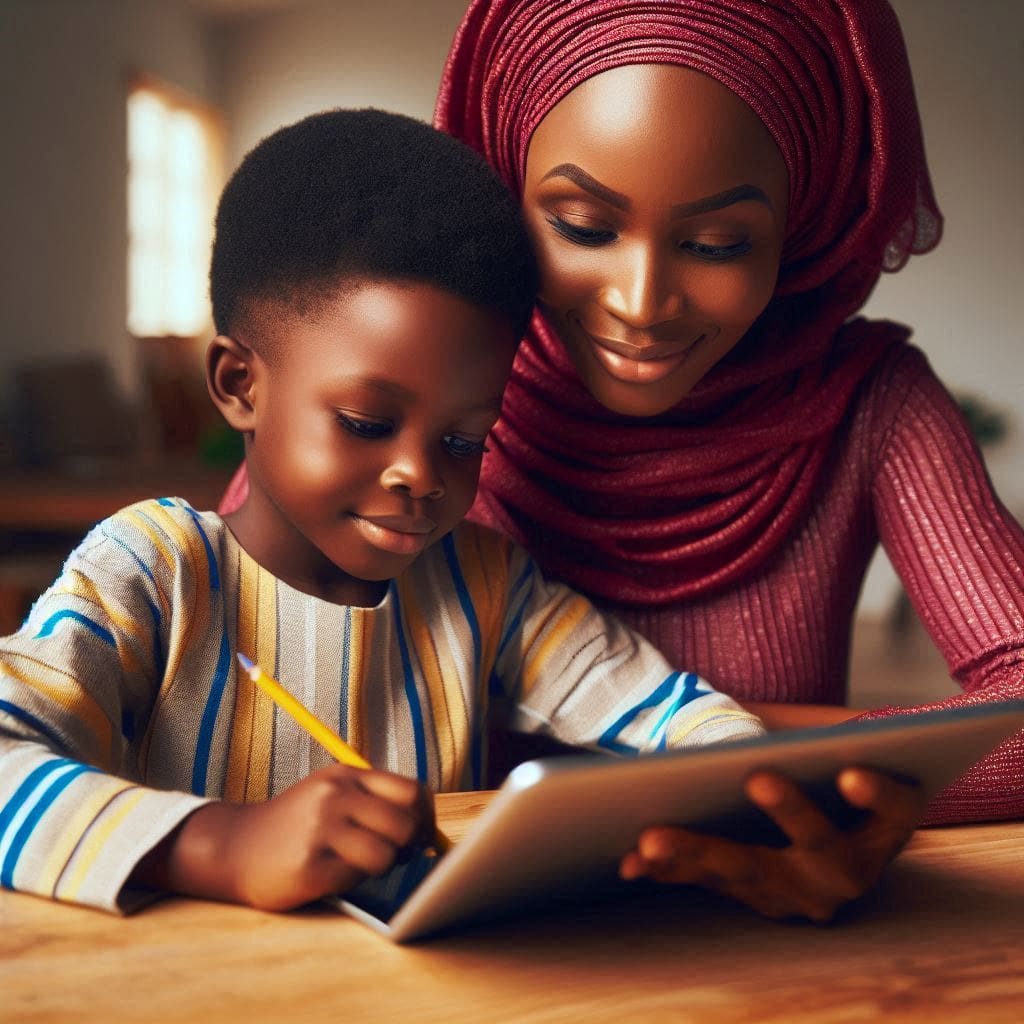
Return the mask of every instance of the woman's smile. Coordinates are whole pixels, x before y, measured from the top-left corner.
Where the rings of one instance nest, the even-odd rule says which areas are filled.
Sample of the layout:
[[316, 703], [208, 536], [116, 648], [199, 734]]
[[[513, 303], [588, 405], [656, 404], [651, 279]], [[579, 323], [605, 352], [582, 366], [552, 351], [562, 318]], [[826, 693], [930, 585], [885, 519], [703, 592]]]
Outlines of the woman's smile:
[[706, 331], [689, 340], [668, 342], [657, 342], [641, 346], [596, 335], [587, 330], [579, 320], [574, 320], [575, 325], [588, 341], [591, 354], [604, 368], [609, 375], [624, 382], [653, 383], [663, 379], [685, 364], [691, 356], [697, 354], [703, 341], [709, 336]]
[[[757, 115], [726, 87], [697, 72], [671, 65], [629, 65], [597, 74], [572, 90], [547, 113], [532, 134], [526, 158], [522, 203], [541, 266], [540, 303], [586, 387], [600, 404], [624, 415], [650, 418], [678, 405], [749, 330], [774, 294], [786, 224], [788, 173], [780, 151]], [[705, 143], [710, 137], [719, 143], [710, 151]]]

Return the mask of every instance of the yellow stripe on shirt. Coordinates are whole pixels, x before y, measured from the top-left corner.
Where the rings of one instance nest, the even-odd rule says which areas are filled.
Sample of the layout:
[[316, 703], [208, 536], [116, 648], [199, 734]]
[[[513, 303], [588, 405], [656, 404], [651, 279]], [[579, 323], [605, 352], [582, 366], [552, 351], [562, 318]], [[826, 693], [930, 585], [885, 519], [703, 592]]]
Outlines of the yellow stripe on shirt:
[[[48, 674], [63, 677], [61, 685], [55, 685], [17, 669], [9, 659], [4, 659], [0, 664], [0, 671], [50, 700], [64, 711], [69, 712], [81, 722], [91, 734], [96, 742], [97, 750], [106, 761], [100, 766], [109, 769], [113, 764], [113, 730], [111, 722], [97, 701], [76, 677], [62, 673], [54, 666], [42, 666]], [[36, 664], [35, 660], [22, 655], [18, 660]]]
[[113, 834], [146, 795], [146, 790], [135, 788], [134, 792], [118, 801], [121, 805], [101, 817], [100, 821], [89, 830], [75, 859], [73, 868], [67, 878], [54, 894], [55, 898], [66, 901], [75, 902], [90, 870]]
[[[552, 616], [543, 621], [540, 628], [530, 637], [526, 638], [526, 643], [530, 656], [522, 671], [522, 693], [528, 695], [539, 678], [545, 674], [547, 664], [555, 650], [563, 646], [566, 640], [590, 611], [592, 607], [587, 600], [579, 595], [573, 594], [557, 606]], [[536, 649], [532, 647], [538, 635], [543, 632], [547, 634]]]
[[106, 778], [107, 786], [99, 783], [86, 802], [76, 810], [73, 817], [63, 826], [54, 841], [54, 845], [45, 862], [35, 886], [36, 891], [47, 892], [55, 897], [58, 880], [66, 868], [82, 837], [88, 830], [91, 824], [117, 795], [125, 790], [133, 787], [134, 783], [111, 776]]

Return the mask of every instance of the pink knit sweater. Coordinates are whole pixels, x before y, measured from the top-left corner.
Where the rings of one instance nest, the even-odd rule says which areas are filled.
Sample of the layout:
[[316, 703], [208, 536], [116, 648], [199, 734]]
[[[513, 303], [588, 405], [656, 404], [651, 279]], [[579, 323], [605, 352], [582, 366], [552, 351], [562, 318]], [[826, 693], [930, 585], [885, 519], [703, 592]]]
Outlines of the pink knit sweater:
[[[901, 345], [875, 370], [852, 405], [845, 428], [837, 432], [826, 472], [807, 518], [774, 559], [743, 583], [713, 597], [656, 610], [615, 609], [623, 618], [656, 643], [673, 662], [702, 673], [724, 691], [755, 702], [844, 703], [853, 614], [867, 565], [880, 538], [918, 613], [965, 693], [914, 710], [954, 707], [1024, 695], [1024, 532], [995, 496], [978, 451], [953, 400], [917, 349]], [[1001, 746], [932, 803], [927, 820], [934, 823], [1024, 816], [1024, 733]], [[892, 705], [867, 713], [870, 718], [902, 711], [900, 692], [892, 692]]]

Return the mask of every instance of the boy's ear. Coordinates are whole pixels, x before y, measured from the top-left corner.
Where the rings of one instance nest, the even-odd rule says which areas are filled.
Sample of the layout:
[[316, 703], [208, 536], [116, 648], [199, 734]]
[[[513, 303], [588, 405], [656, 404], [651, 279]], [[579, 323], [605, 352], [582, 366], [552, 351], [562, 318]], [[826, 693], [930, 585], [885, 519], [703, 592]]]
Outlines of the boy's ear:
[[255, 370], [258, 357], [250, 347], [230, 336], [218, 335], [209, 344], [206, 355], [205, 366], [207, 387], [211, 398], [228, 424], [237, 431], [245, 433], [254, 429]]

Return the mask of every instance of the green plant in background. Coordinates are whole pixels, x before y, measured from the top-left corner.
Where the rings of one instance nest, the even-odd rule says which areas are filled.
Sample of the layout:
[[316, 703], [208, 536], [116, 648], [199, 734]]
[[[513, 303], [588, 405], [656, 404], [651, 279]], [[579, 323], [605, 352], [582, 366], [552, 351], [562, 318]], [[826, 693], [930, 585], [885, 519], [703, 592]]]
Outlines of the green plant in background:
[[201, 435], [199, 441], [199, 452], [201, 460], [208, 465], [220, 468], [237, 467], [245, 457], [243, 436], [222, 422], [207, 428]]
[[984, 447], [998, 442], [1004, 438], [1008, 428], [1007, 419], [1003, 413], [990, 407], [983, 400], [974, 396], [962, 395], [955, 397], [979, 446]]

